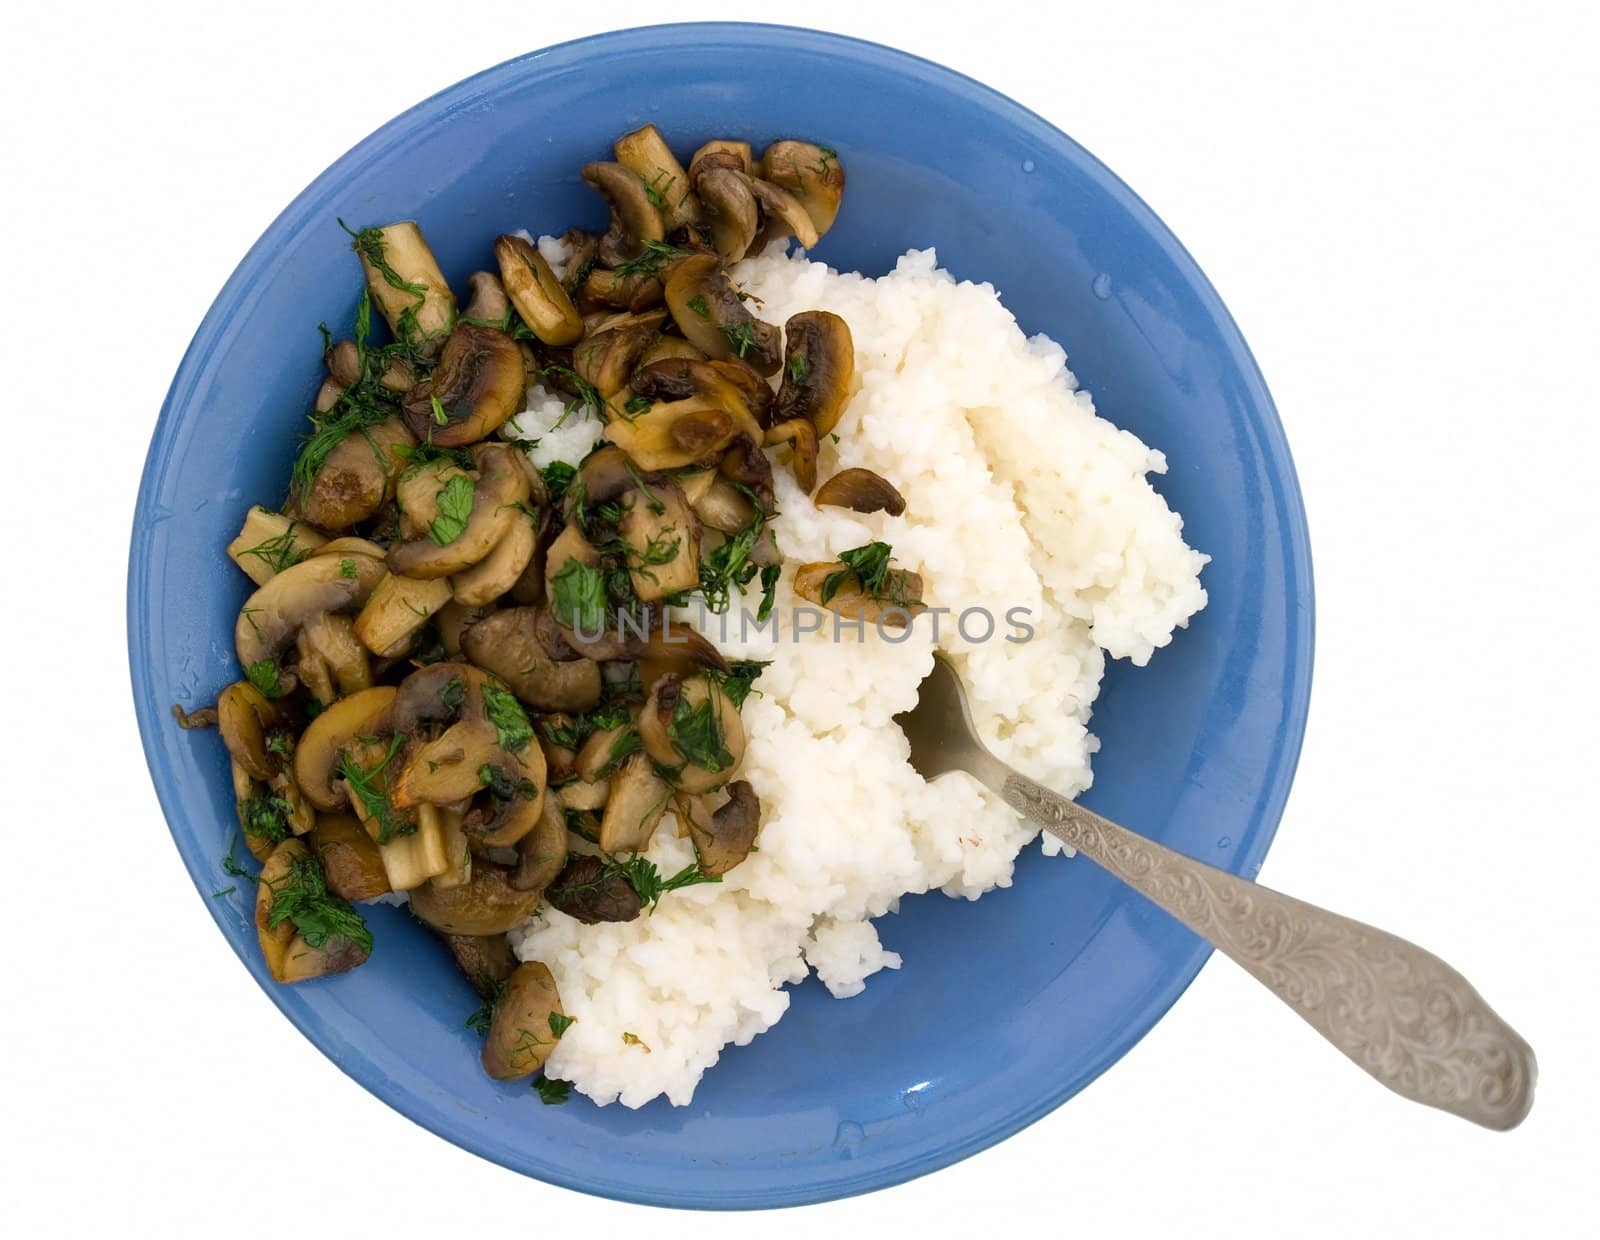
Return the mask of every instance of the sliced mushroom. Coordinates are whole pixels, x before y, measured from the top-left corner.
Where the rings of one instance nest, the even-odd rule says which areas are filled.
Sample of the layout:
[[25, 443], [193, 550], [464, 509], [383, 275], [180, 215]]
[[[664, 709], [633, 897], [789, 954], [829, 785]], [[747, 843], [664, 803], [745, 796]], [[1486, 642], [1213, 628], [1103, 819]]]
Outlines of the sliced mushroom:
[[599, 703], [603, 686], [599, 664], [585, 657], [559, 662], [550, 657], [538, 635], [537, 611], [533, 608], [508, 608], [482, 619], [464, 634], [462, 645], [467, 658], [501, 678], [518, 698], [539, 711], [588, 711]]
[[607, 405], [607, 418], [614, 415], [613, 399], [626, 388], [643, 354], [656, 339], [660, 323], [652, 316], [629, 316], [628, 320], [600, 330], [594, 330], [573, 349], [572, 368], [583, 380], [593, 386]]
[[428, 925], [446, 933], [466, 935], [499, 935], [518, 925], [530, 915], [541, 899], [540, 891], [520, 891], [510, 886], [511, 869], [486, 863], [474, 864], [471, 881], [459, 886], [440, 889], [430, 882], [414, 889], [410, 902], [411, 911]]
[[[609, 728], [598, 730], [590, 735], [578, 752], [575, 764], [578, 778], [586, 784], [593, 785], [601, 783], [620, 766], [630, 754], [638, 751], [639, 743], [637, 732], [631, 721]], [[574, 804], [574, 808], [597, 808], [597, 806]]]
[[305, 558], [312, 550], [326, 542], [326, 537], [304, 523], [256, 504], [248, 510], [238, 535], [228, 544], [227, 555], [258, 585], [264, 585], [273, 575]]
[[489, 762], [491, 777], [488, 794], [478, 798], [463, 820], [462, 827], [474, 841], [489, 848], [515, 845], [537, 827], [548, 795], [546, 769], [542, 750], [536, 744], [529, 744], [515, 754], [501, 749], [498, 758]]
[[293, 502], [305, 520], [327, 531], [347, 529], [370, 520], [393, 494], [394, 483], [405, 463], [405, 450], [415, 446], [415, 439], [400, 418], [391, 418], [372, 426], [349, 432], [332, 447], [307, 485], [294, 491]]
[[803, 204], [819, 237], [826, 234], [833, 226], [845, 186], [845, 175], [836, 153], [830, 149], [809, 142], [781, 140], [771, 144], [762, 155], [760, 176], [792, 194]]
[[568, 833], [562, 805], [556, 797], [547, 797], [542, 808], [538, 826], [520, 841], [517, 847], [518, 861], [508, 883], [512, 888], [521, 891], [543, 891], [565, 867], [568, 856]]
[[456, 301], [416, 221], [403, 221], [358, 233], [352, 247], [360, 257], [369, 292], [397, 339], [403, 339], [429, 356], [435, 354], [456, 323]]
[[589, 782], [580, 779], [566, 784], [558, 790], [556, 798], [563, 808], [575, 811], [597, 811], [603, 808], [611, 790], [609, 780], [603, 779], [596, 782]]
[[628, 654], [636, 660], [636, 668], [640, 684], [648, 691], [661, 677], [669, 675], [687, 678], [709, 669], [726, 674], [729, 670], [729, 664], [711, 641], [685, 622], [673, 620], [659, 620], [651, 624], [645, 639], [631, 644]]
[[453, 458], [446, 457], [417, 464], [405, 471], [397, 483], [395, 500], [400, 512], [401, 531], [407, 538], [426, 534], [440, 514], [439, 502], [453, 478], [460, 477], [473, 481], [470, 471], [462, 468]]
[[433, 372], [407, 394], [401, 407], [408, 426], [417, 438], [439, 447], [454, 447], [475, 443], [484, 439], [526, 405], [527, 374], [520, 349], [508, 334], [495, 328], [464, 322], [449, 334]]
[[876, 594], [866, 591], [854, 573], [848, 572], [825, 602], [823, 596], [827, 579], [847, 569], [841, 562], [803, 563], [796, 571], [794, 585], [795, 593], [810, 602], [826, 607], [842, 617], [903, 628], [909, 624], [912, 617], [923, 609], [922, 597], [923, 583], [920, 575], [909, 570], [889, 569], [884, 589]]
[[768, 181], [754, 177], [746, 179], [750, 190], [761, 210], [764, 223], [760, 238], [761, 243], [792, 235], [804, 249], [814, 248], [819, 241], [819, 234], [802, 201], [787, 189]]
[[649, 603], [698, 586], [700, 579], [700, 523], [677, 486], [663, 474], [640, 475], [638, 484], [621, 499], [621, 518], [617, 525], [620, 542], [629, 549], [625, 560], [634, 592], [639, 601]]
[[642, 469], [653, 472], [684, 467], [715, 460], [739, 433], [739, 424], [723, 405], [701, 396], [683, 400], [659, 403], [631, 418], [616, 418], [607, 425], [606, 436]]
[[680, 817], [687, 827], [703, 872], [712, 877], [723, 875], [747, 858], [760, 827], [760, 808], [759, 801], [750, 783], [744, 780], [737, 780], [727, 785], [728, 801], [708, 815], [704, 803], [698, 799], [680, 808]]
[[644, 180], [620, 163], [598, 162], [586, 165], [582, 170], [582, 178], [604, 198], [611, 212], [609, 227], [599, 242], [598, 257], [604, 266], [615, 268], [643, 254], [645, 241], [662, 241], [666, 234], [661, 213], [652, 202]]
[[[354, 931], [361, 920], [345, 902], [327, 893], [319, 864], [299, 840], [285, 840], [265, 860], [258, 882], [254, 916], [263, 955], [273, 979], [281, 983], [292, 983], [352, 969], [367, 960], [370, 938], [362, 928], [363, 942], [325, 928], [328, 910], [342, 907]], [[307, 917], [304, 931], [292, 911], [318, 913], [315, 923]]]
[[703, 524], [724, 533], [731, 534], [747, 528], [755, 518], [756, 507], [740, 488], [722, 478], [712, 475], [709, 483], [692, 503], [693, 509]]
[[509, 592], [523, 574], [534, 554], [537, 536], [533, 519], [513, 520], [506, 533], [482, 561], [451, 579], [454, 597], [460, 603], [470, 606], [482, 606], [493, 602]]
[[381, 658], [397, 657], [407, 652], [427, 621], [450, 601], [452, 594], [450, 582], [444, 579], [425, 579], [389, 573], [382, 578], [355, 621], [355, 632], [367, 649]]
[[687, 358], [693, 360], [705, 360], [705, 355], [687, 340], [677, 336], [662, 335], [657, 338], [639, 359], [639, 365], [643, 367], [671, 358]]
[[658, 205], [666, 229], [670, 232], [696, 223], [701, 219], [700, 206], [693, 193], [689, 175], [676, 158], [654, 124], [648, 124], [617, 139], [614, 145], [615, 160], [639, 176]]
[[367, 651], [355, 631], [354, 623], [349, 616], [323, 613], [310, 619], [301, 629], [297, 638], [297, 671], [302, 681], [325, 708], [338, 698], [371, 686], [373, 682]]
[[879, 474], [863, 468], [848, 468], [836, 474], [821, 485], [814, 496], [816, 507], [836, 506], [862, 513], [884, 511], [893, 516], [900, 516], [905, 510], [906, 504], [904, 498], [896, 488]]
[[[348, 388], [360, 382], [364, 375], [362, 350], [352, 341], [346, 340], [331, 347], [325, 354], [325, 361], [332, 381], [343, 388]], [[391, 357], [379, 379], [380, 385], [393, 392], [404, 393], [414, 386], [415, 378], [409, 366], [401, 357]]]
[[[561, 605], [566, 598], [565, 584], [583, 569], [598, 569], [602, 560], [600, 553], [587, 539], [577, 524], [569, 524], [552, 543], [547, 556], [545, 588], [546, 596], [550, 601], [550, 614], [569, 635], [569, 639], [590, 658], [603, 659], [617, 658], [623, 649], [616, 644], [609, 624], [603, 624], [601, 632], [576, 632], [580, 620], [585, 618], [575, 610]], [[593, 626], [584, 624], [587, 631]]]
[[848, 401], [854, 373], [855, 353], [849, 326], [841, 317], [826, 311], [807, 311], [792, 316], [785, 325], [785, 359], [782, 382], [774, 408], [774, 416], [781, 421], [803, 417], [812, 423], [819, 439], [834, 430]]
[[776, 327], [756, 319], [740, 299], [713, 255], [699, 255], [676, 262], [666, 280], [665, 297], [671, 316], [686, 339], [712, 359], [740, 358], [761, 375], [775, 374], [780, 364], [780, 333]]
[[676, 787], [688, 794], [704, 793], [728, 783], [742, 764], [747, 743], [739, 711], [712, 676], [700, 675], [685, 679], [668, 676], [656, 680], [640, 713], [637, 726], [646, 757], [658, 768], [673, 772], [672, 779]]
[[596, 268], [589, 273], [582, 290], [586, 304], [616, 308], [636, 313], [660, 304], [664, 295], [663, 281], [658, 274], [645, 271], [614, 271], [602, 268]]
[[561, 241], [567, 251], [567, 258], [563, 267], [563, 286], [569, 297], [577, 299], [588, 272], [598, 263], [599, 236], [580, 228], [571, 228], [563, 235]]
[[[449, 806], [434, 806], [433, 811], [437, 819], [441, 850], [448, 863], [443, 870], [431, 876], [433, 885], [443, 888], [463, 885], [471, 881], [474, 854], [463, 826], [464, 810]], [[419, 815], [427, 812], [419, 807]]]
[[500, 328], [505, 325], [510, 311], [511, 303], [500, 277], [488, 271], [476, 271], [468, 277], [468, 302], [461, 312], [462, 321]]
[[462, 655], [465, 635], [475, 625], [493, 613], [493, 607], [468, 607], [453, 600], [434, 616], [434, 626], [446, 656], [451, 659], [459, 659]]
[[505, 534], [514, 520], [522, 519], [521, 505], [529, 499], [529, 482], [515, 448], [503, 443], [482, 443], [471, 448], [472, 461], [479, 476], [474, 484], [472, 504], [465, 527], [453, 539], [441, 544], [429, 533], [391, 545], [386, 555], [390, 572], [411, 577], [438, 578], [458, 574], [483, 559]]
[[499, 994], [502, 986], [519, 964], [505, 935], [477, 936], [441, 934], [441, 938], [452, 957], [480, 998], [491, 1000]]
[[266, 782], [282, 769], [282, 759], [269, 748], [269, 737], [283, 729], [287, 721], [282, 708], [270, 700], [247, 680], [228, 685], [218, 696], [216, 708], [220, 733], [232, 759], [254, 779]]
[[[378, 846], [388, 881], [394, 891], [414, 891], [424, 886], [433, 887], [431, 880], [450, 871], [454, 859], [446, 853], [441, 820], [442, 810], [424, 803], [415, 810], [415, 829], [408, 833], [396, 835]], [[369, 834], [374, 834], [374, 823], [364, 818], [363, 823]]]
[[766, 432], [765, 443], [771, 447], [787, 443], [791, 449], [791, 467], [797, 486], [808, 496], [816, 486], [818, 440], [816, 431], [810, 421], [798, 418], [776, 423]]
[[760, 223], [759, 207], [747, 176], [730, 168], [712, 164], [704, 167], [695, 179], [694, 186], [709, 224], [718, 259], [725, 265], [732, 265], [746, 256], [755, 240]]
[[645, 752], [636, 752], [623, 761], [610, 778], [610, 791], [606, 801], [599, 834], [599, 848], [608, 853], [641, 851], [646, 848], [664, 812], [671, 788], [656, 772]]
[[250, 596], [241, 610], [235, 628], [235, 646], [241, 666], [248, 669], [266, 659], [276, 659], [293, 642], [299, 629], [315, 616], [325, 613], [350, 611], [362, 605], [383, 576], [382, 563], [366, 555], [313, 556], [276, 574]]
[[576, 343], [583, 335], [582, 320], [569, 294], [539, 251], [524, 238], [513, 235], [502, 235], [496, 239], [494, 248], [506, 294], [523, 320], [539, 340], [548, 345], [563, 346]]
[[541, 1070], [568, 1025], [554, 979], [547, 967], [540, 962], [527, 962], [520, 965], [508, 978], [495, 1005], [482, 1050], [482, 1063], [487, 1074], [497, 1080], [518, 1080]]
[[[640, 365], [631, 376], [630, 385], [635, 392], [650, 399], [671, 402], [697, 397], [708, 400], [731, 414], [740, 432], [759, 439], [766, 423], [761, 411], [772, 398], [771, 389], [754, 370], [738, 360], [708, 361], [703, 359], [673, 358]], [[755, 392], [757, 388], [766, 394], [764, 399]]]
[[358, 819], [349, 814], [318, 814], [308, 842], [324, 869], [329, 890], [344, 899], [352, 901], [372, 900], [391, 891], [378, 846], [367, 833]]
[[690, 179], [694, 180], [707, 168], [714, 166], [726, 167], [745, 173], [753, 172], [752, 149], [749, 143], [736, 140], [715, 139], [705, 143], [693, 153], [689, 166]]
[[295, 781], [307, 798], [319, 811], [336, 812], [347, 809], [347, 799], [339, 783], [339, 766], [346, 749], [361, 736], [374, 736], [388, 732], [396, 690], [393, 686], [376, 686], [339, 700], [312, 719], [300, 737], [295, 749], [293, 770]]
[[499, 746], [495, 727], [486, 718], [465, 718], [455, 723], [436, 737], [409, 746], [389, 792], [390, 802], [397, 809], [406, 809], [423, 803], [444, 806], [473, 797], [486, 785], [480, 772], [492, 763], [505, 762], [506, 756]]
[[774, 500], [772, 465], [761, 445], [763, 438], [740, 435], [730, 446], [719, 462], [718, 471], [720, 476], [750, 491], [768, 512], [772, 511]]
[[625, 875], [609, 868], [600, 857], [587, 855], [573, 857], [557, 877], [545, 890], [545, 898], [551, 906], [584, 924], [627, 922], [637, 919], [641, 911], [641, 902], [635, 889]]

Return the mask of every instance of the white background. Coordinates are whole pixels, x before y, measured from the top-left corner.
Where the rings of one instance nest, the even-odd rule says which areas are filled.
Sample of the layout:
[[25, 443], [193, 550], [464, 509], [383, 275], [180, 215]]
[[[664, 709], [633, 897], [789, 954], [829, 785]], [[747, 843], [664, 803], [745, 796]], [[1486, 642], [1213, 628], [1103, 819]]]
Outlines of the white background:
[[[5, 940], [4, 1168], [0, 1223], [11, 1234], [448, 1235], [846, 1236], [991, 1233], [1008, 1224], [1083, 1236], [1593, 1235], [1596, 1073], [1595, 544], [1597, 34], [1592, 5], [1331, 5], [814, 3], [785, 10], [699, 4], [222, 4], [6, 5], [0, 255], [8, 458], [5, 476]], [[1540, 1100], [1522, 1130], [1500, 1137], [1397, 1100], [1361, 1076], [1226, 961], [1214, 961], [1159, 1027], [1096, 1085], [1023, 1134], [938, 1175], [865, 1198], [761, 1217], [697, 1217], [600, 1202], [515, 1177], [412, 1126], [345, 1078], [275, 1013], [214, 930], [168, 839], [137, 746], [123, 654], [124, 557], [138, 472], [166, 385], [192, 330], [235, 263], [283, 204], [342, 151], [410, 103], [507, 56], [616, 24], [765, 13], [897, 44], [994, 84], [1074, 135], [1137, 189], [1192, 250], [1235, 314], [1271, 385], [1294, 448], [1312, 524], [1318, 596], [1318, 669], [1305, 757], [1264, 881], [1417, 938], [1462, 968], [1539, 1050]]]

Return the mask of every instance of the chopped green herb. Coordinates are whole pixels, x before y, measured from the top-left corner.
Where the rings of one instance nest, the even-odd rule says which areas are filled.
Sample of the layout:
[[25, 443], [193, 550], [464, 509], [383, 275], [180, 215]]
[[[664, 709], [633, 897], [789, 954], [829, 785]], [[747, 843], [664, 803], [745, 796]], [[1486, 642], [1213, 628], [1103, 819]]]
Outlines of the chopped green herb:
[[466, 686], [463, 680], [458, 676], [448, 681], [439, 692], [438, 696], [441, 706], [452, 712], [458, 711], [465, 702], [466, 694]]
[[282, 758], [288, 758], [292, 756], [294, 745], [293, 737], [288, 731], [280, 730], [269, 734], [266, 739], [266, 747], [268, 751]]
[[547, 1018], [550, 1029], [557, 1038], [561, 1037], [572, 1024], [576, 1023], [576, 1018], [570, 1017], [564, 1014], [552, 1011]]
[[250, 665], [246, 670], [246, 675], [249, 682], [266, 697], [275, 699], [283, 696], [284, 690], [281, 684], [278, 665], [273, 658], [268, 657]]
[[357, 566], [354, 560], [350, 558], [342, 558], [340, 561], [340, 574], [342, 578], [349, 579], [356, 579], [358, 576]]
[[712, 681], [710, 692], [697, 706], [690, 707], [687, 695], [680, 696], [672, 717], [666, 728], [666, 734], [676, 752], [687, 762], [709, 772], [715, 773], [731, 767], [734, 760], [726, 745], [716, 699], [721, 691]]
[[449, 417], [440, 400], [437, 396], [430, 396], [431, 413], [435, 424], [442, 427], [449, 425]]
[[629, 398], [624, 405], [624, 412], [635, 417], [648, 411], [654, 403], [648, 396], [636, 395]]
[[700, 317], [709, 318], [709, 309], [704, 296], [698, 294], [687, 301], [688, 308]]
[[600, 571], [582, 563], [574, 557], [570, 557], [551, 579], [551, 603], [556, 616], [573, 628], [589, 634], [600, 633], [606, 622], [607, 591], [605, 579]]
[[853, 575], [864, 592], [875, 598], [883, 596], [890, 583], [889, 565], [893, 550], [889, 544], [876, 541], [841, 553], [838, 558], [845, 568], [830, 574], [824, 580], [821, 593], [821, 603], [826, 604]]
[[372, 770], [363, 770], [348, 753], [341, 756], [338, 770], [352, 793], [360, 803], [364, 816], [378, 825], [377, 843], [384, 844], [397, 836], [415, 833], [416, 823], [405, 819], [389, 806], [386, 768], [406, 740], [406, 733], [396, 733], [382, 759]]
[[556, 364], [548, 364], [538, 372], [541, 381], [547, 374], [561, 377], [578, 393], [567, 405], [562, 415], [551, 429], [557, 429], [575, 412], [581, 409], [602, 421], [607, 420], [608, 404], [595, 386], [572, 368]]
[[669, 878], [663, 879], [656, 865], [642, 856], [635, 854], [622, 861], [612, 856], [607, 858], [604, 876], [620, 874], [632, 885], [642, 905], [652, 910], [663, 895], [687, 887], [704, 883], [721, 883], [721, 877], [704, 874], [698, 862], [692, 863]]
[[647, 239], [639, 256], [623, 263], [615, 269], [614, 274], [619, 277], [637, 276], [654, 276], [659, 274], [667, 264], [679, 258], [689, 256], [691, 251], [660, 241]]
[[465, 529], [472, 511], [475, 486], [470, 478], [458, 474], [450, 477], [444, 486], [437, 494], [438, 514], [429, 527], [429, 535], [435, 543], [441, 546], [447, 545], [460, 536]]
[[735, 709], [741, 709], [751, 690], [754, 682], [771, 662], [770, 660], [734, 660], [729, 663], [729, 671], [720, 677], [722, 690]]
[[373, 946], [373, 939], [362, 918], [349, 903], [328, 891], [323, 870], [319, 862], [308, 856], [295, 859], [288, 873], [272, 886], [273, 894], [267, 917], [268, 928], [275, 928], [287, 919], [291, 921], [308, 946], [317, 949], [334, 939], [344, 939], [369, 954]]
[[241, 552], [240, 557], [253, 556], [261, 560], [276, 574], [304, 559], [307, 552], [298, 547], [295, 526], [292, 522], [289, 527], [281, 533]]
[[541, 469], [540, 473], [552, 506], [559, 506], [577, 472], [575, 466], [563, 461], [555, 461]]
[[514, 753], [525, 747], [534, 737], [532, 726], [522, 705], [511, 693], [492, 684], [485, 683], [481, 691], [487, 714], [497, 731], [498, 742], [501, 748]]
[[504, 991], [505, 982], [484, 978], [490, 993], [478, 1009], [471, 1013], [464, 1023], [466, 1028], [473, 1030], [481, 1036], [485, 1036], [490, 1028], [495, 1007]]
[[538, 787], [531, 780], [524, 777], [513, 779], [496, 767], [486, 763], [479, 766], [476, 773], [480, 781], [490, 792], [493, 796], [503, 801], [508, 801], [518, 797], [531, 801], [538, 797]]
[[725, 325], [721, 330], [738, 358], [743, 359], [748, 351], [757, 345], [754, 323], [744, 322]]
[[239, 842], [239, 837], [236, 833], [230, 841], [229, 850], [222, 862], [222, 868], [226, 874], [233, 877], [248, 878], [254, 877], [251, 873], [240, 865], [235, 855], [235, 850]]
[[790, 379], [795, 385], [800, 386], [806, 383], [810, 369], [809, 362], [804, 354], [797, 352], [790, 359], [788, 365], [788, 374]]
[[220, 898], [232, 893], [236, 890], [236, 886], [229, 885], [229, 887], [211, 892], [212, 898]]
[[272, 845], [282, 842], [290, 834], [287, 822], [288, 815], [294, 811], [288, 801], [274, 796], [255, 796], [240, 802], [239, 809], [241, 824], [247, 836], [263, 840]]
[[545, 1105], [561, 1105], [569, 1100], [572, 1086], [569, 1081], [546, 1077], [542, 1075], [534, 1079], [532, 1086]]

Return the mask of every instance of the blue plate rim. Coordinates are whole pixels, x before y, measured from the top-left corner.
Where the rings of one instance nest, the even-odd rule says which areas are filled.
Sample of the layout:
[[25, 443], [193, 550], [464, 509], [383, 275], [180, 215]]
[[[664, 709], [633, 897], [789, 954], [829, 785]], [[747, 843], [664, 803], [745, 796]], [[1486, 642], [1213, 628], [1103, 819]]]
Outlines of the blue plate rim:
[[[1259, 431], [1279, 487], [1285, 538], [1304, 590], [1304, 605], [1295, 608], [1290, 646], [1297, 653], [1286, 689], [1284, 722], [1261, 801], [1261, 829], [1233, 861], [1238, 872], [1256, 873], [1275, 836], [1297, 768], [1309, 712], [1315, 641], [1315, 591], [1308, 523], [1298, 479], [1281, 420], [1261, 372], [1237, 324], [1197, 262], [1155, 212], [1108, 167], [1061, 129], [996, 89], [929, 59], [872, 41], [806, 27], [745, 22], [693, 22], [631, 27], [578, 38], [520, 55], [474, 74], [420, 101], [357, 142], [305, 188], [278, 214], [229, 275], [187, 346], [161, 408], [143, 468], [130, 541], [126, 622], [133, 698], [145, 757], [169, 833], [206, 909], [247, 969], [250, 963], [229, 935], [221, 907], [206, 897], [212, 880], [202, 858], [185, 851], [172, 824], [179, 819], [174, 776], [162, 753], [161, 730], [171, 719], [156, 700], [142, 645], [148, 638], [139, 607], [149, 587], [145, 541], [160, 484], [171, 460], [178, 409], [187, 404], [219, 328], [271, 267], [257, 260], [304, 223], [326, 187], [345, 181], [354, 170], [465, 105], [497, 92], [503, 82], [548, 67], [552, 72], [597, 50], [646, 42], [654, 47], [704, 46], [709, 40], [736, 47], [779, 37], [938, 86], [1018, 127], [1053, 156], [1075, 162], [1135, 218], [1188, 282], [1223, 336], [1228, 355], [1260, 416]], [[1072, 1082], [994, 1124], [966, 1134], [941, 1150], [845, 1179], [732, 1193], [639, 1191], [623, 1180], [573, 1176], [493, 1146], [477, 1138], [470, 1125], [423, 1119], [390, 1092], [387, 1080], [325, 1022], [299, 1019], [270, 987], [262, 989], [291, 1023], [355, 1082], [397, 1112], [445, 1140], [506, 1168], [557, 1186], [634, 1204], [690, 1209], [782, 1208], [833, 1200], [886, 1188], [947, 1167], [1015, 1134], [1054, 1110], [1103, 1074], [1145, 1036], [1189, 987], [1212, 952], [1197, 936], [1189, 954], [1119, 1039]]]

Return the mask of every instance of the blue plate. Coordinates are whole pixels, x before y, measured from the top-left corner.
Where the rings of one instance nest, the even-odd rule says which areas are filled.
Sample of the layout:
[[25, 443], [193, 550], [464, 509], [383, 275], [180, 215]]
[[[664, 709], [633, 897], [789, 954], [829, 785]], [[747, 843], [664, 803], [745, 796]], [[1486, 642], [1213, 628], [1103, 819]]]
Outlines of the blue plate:
[[465, 1148], [540, 1179], [620, 1199], [688, 1207], [741, 1208], [811, 1202], [883, 1187], [944, 1166], [1005, 1137], [1062, 1103], [1117, 1060], [1176, 1000], [1208, 955], [1202, 942], [1087, 863], [1046, 862], [1030, 849], [1012, 886], [973, 905], [934, 896], [910, 900], [879, 929], [906, 967], [874, 978], [863, 997], [836, 1003], [813, 981], [794, 989], [791, 1011], [773, 1032], [725, 1054], [688, 1107], [543, 1106], [529, 1088], [486, 1080], [464, 1018], [476, 1003], [443, 954], [403, 912], [377, 910], [373, 961], [347, 977], [275, 988], [260, 963], [246, 887], [214, 900], [234, 825], [225, 756], [214, 733], [181, 733], [168, 706], [203, 704], [236, 675], [231, 632], [246, 584], [222, 553], [249, 502], [277, 498], [320, 373], [317, 321], [347, 325], [359, 291], [359, 272], [339, 225], [418, 217], [452, 281], [492, 262], [487, 242], [500, 231], [603, 224], [603, 210], [576, 174], [620, 133], [652, 121], [681, 148], [712, 137], [810, 136], [837, 147], [849, 178], [842, 214], [817, 253], [836, 267], [882, 273], [905, 248], [933, 246], [957, 276], [992, 281], [1026, 329], [1056, 336], [1102, 413], [1168, 454], [1173, 468], [1158, 486], [1185, 518], [1188, 540], [1214, 557], [1204, 576], [1211, 604], [1146, 670], [1112, 667], [1093, 724], [1103, 743], [1088, 804], [1187, 853], [1252, 876], [1265, 854], [1291, 783], [1308, 704], [1312, 648], [1312, 588], [1306, 525], [1290, 457], [1266, 387], [1225, 307], [1180, 244], [1124, 184], [1050, 124], [980, 84], [898, 51], [821, 33], [768, 26], [696, 25], [621, 31], [541, 51], [479, 74], [414, 108], [358, 145], [298, 196], [247, 255], [204, 319], [174, 381], [152, 442], [135, 518], [130, 561], [129, 620], [131, 672], [147, 757], [172, 834], [213, 918], [275, 1004], [343, 1069], [403, 1114]]

